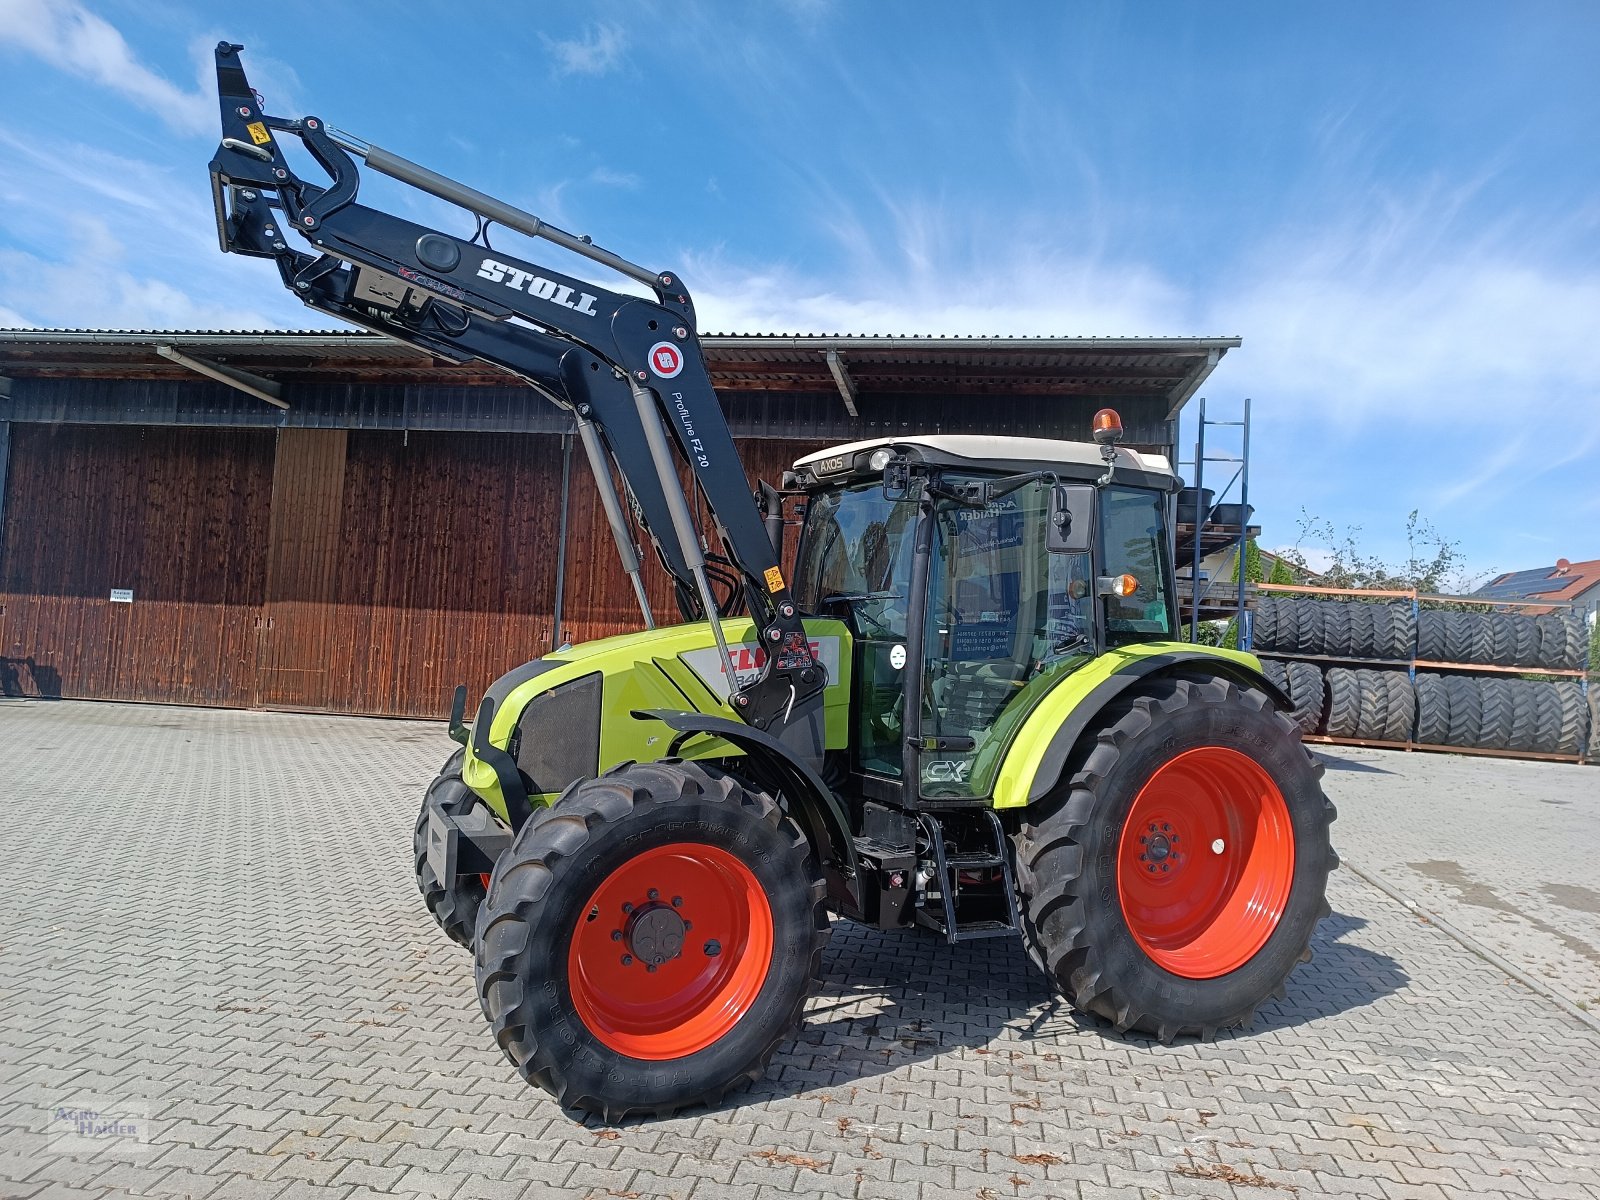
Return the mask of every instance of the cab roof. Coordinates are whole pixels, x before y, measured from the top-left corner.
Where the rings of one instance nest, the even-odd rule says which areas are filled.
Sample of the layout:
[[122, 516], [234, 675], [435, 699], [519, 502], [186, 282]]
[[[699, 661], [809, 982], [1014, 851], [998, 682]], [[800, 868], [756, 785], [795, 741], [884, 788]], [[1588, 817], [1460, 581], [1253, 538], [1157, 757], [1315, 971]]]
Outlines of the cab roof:
[[[905, 452], [916, 458], [946, 466], [1015, 473], [1041, 468], [1064, 467], [1069, 475], [1097, 475], [1105, 469], [1099, 445], [1090, 442], [994, 435], [941, 434], [878, 438], [829, 447], [795, 460], [793, 469], [820, 476], [833, 473], [820, 469], [825, 462], [842, 458], [854, 463], [858, 456], [884, 446]], [[1169, 460], [1163, 455], [1117, 447], [1115, 468], [1140, 474], [1148, 482], [1171, 489], [1178, 485]]]

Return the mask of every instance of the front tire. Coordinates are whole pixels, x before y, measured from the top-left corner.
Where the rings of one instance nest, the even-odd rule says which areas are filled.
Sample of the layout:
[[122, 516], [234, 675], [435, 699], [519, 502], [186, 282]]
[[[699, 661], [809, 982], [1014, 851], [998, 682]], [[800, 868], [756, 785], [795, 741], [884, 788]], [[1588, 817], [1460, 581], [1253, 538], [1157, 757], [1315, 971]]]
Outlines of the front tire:
[[624, 766], [572, 786], [553, 806], [534, 815], [496, 866], [476, 936], [476, 975], [480, 1003], [498, 1044], [523, 1078], [551, 1093], [564, 1106], [592, 1111], [613, 1122], [636, 1110], [664, 1116], [692, 1104], [715, 1104], [728, 1092], [760, 1077], [773, 1053], [800, 1025], [807, 996], [820, 979], [821, 954], [828, 934], [823, 881], [803, 835], [772, 798], [709, 766], [686, 761]]
[[1260, 692], [1240, 689], [1223, 679], [1157, 680], [1111, 710], [1070, 781], [1042, 803], [1018, 836], [1018, 884], [1023, 900], [1025, 942], [1031, 955], [1071, 1003], [1126, 1030], [1150, 1033], [1162, 1040], [1245, 1025], [1258, 1005], [1282, 990], [1295, 965], [1310, 958], [1309, 942], [1319, 918], [1328, 914], [1326, 879], [1337, 860], [1327, 837], [1334, 811], [1320, 787], [1321, 768], [1302, 747], [1299, 729]]

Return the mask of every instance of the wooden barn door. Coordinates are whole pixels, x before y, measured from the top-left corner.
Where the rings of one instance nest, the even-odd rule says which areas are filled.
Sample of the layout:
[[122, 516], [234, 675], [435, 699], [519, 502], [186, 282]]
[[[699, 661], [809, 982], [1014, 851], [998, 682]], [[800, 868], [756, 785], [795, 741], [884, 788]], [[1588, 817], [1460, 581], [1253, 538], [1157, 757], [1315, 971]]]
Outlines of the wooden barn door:
[[322, 710], [330, 707], [329, 670], [337, 628], [335, 605], [337, 595], [347, 443], [346, 430], [284, 428], [278, 431], [267, 553], [264, 602], [257, 620], [257, 707]]

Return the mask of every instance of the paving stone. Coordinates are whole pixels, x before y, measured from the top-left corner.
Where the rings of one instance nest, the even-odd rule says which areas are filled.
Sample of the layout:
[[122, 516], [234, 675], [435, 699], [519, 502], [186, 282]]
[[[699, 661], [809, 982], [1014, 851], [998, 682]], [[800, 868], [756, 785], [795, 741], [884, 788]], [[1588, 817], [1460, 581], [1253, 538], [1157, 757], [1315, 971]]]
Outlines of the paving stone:
[[[448, 748], [434, 724], [137, 706], [0, 702], [0, 794], [31, 817], [0, 826], [0, 862], [56, 862], [49, 876], [20, 883], [0, 916], [0, 1197], [196, 1194], [208, 1200], [351, 1200], [378, 1195], [446, 1200], [552, 1194], [754, 1200], [822, 1195], [899, 1200], [953, 1197], [1251, 1196], [1452, 1197], [1600, 1197], [1600, 1082], [1590, 1070], [1600, 1039], [1349, 873], [1336, 873], [1314, 956], [1248, 1031], [1171, 1047], [1114, 1035], [1054, 1002], [1014, 942], [961, 945], [836, 925], [807, 1030], [779, 1051], [766, 1080], [714, 1110], [603, 1130], [524, 1086], [496, 1050], [476, 1009], [470, 957], [437, 934], [405, 867], [418, 797]], [[1595, 774], [1557, 765], [1472, 761], [1470, 789], [1435, 756], [1363, 754], [1365, 770], [1328, 772], [1354, 855], [1388, 844], [1397, 886], [1409, 861], [1456, 861], [1471, 875], [1456, 902], [1482, 884], [1524, 914], [1551, 915], [1542, 885], [1582, 882], [1529, 871], [1533, 841], [1558, 825], [1572, 861], [1600, 856], [1600, 826], [1577, 805], [1545, 805], [1527, 829], [1506, 830], [1494, 806], [1559, 795]], [[49, 1107], [97, 1091], [147, 1106], [150, 1141], [73, 1154], [44, 1134]], [[1402, 858], [1441, 827], [1429, 814], [1446, 802], [1461, 835], [1427, 859]], [[1537, 902], [1488, 878], [1494, 838], [1505, 834], [1507, 870]], [[68, 780], [38, 748], [71, 743], [77, 768]], [[105, 985], [87, 990], [73, 968], [93, 961]], [[1230, 1182], [1230, 1170], [1277, 1186]], [[1591, 936], [1579, 913], [1571, 936]], [[109, 1031], [89, 1045], [81, 1029]]]

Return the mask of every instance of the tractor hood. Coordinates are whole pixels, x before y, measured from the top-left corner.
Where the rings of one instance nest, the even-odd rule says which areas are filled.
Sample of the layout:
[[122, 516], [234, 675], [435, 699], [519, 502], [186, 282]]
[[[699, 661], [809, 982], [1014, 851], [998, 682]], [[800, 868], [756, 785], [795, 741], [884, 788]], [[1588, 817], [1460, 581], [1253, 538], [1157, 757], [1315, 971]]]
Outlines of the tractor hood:
[[[533, 805], [549, 804], [572, 781], [597, 775], [620, 761], [651, 761], [666, 756], [675, 734], [661, 721], [635, 718], [632, 713], [653, 710], [689, 711], [739, 720], [727, 702], [730, 691], [710, 624], [701, 622], [630, 633], [568, 647], [515, 668], [487, 688], [467, 743], [462, 779], [504, 819], [509, 819], [496, 759], [503, 770], [518, 770]], [[829, 674], [824, 706], [826, 748], [843, 749], [847, 743], [851, 635], [841, 621], [808, 618], [805, 623], [813, 653]], [[753, 621], [733, 618], [722, 622], [737, 674], [755, 676], [765, 661]], [[740, 752], [726, 742], [705, 738], [683, 748], [682, 757], [728, 757]]]

